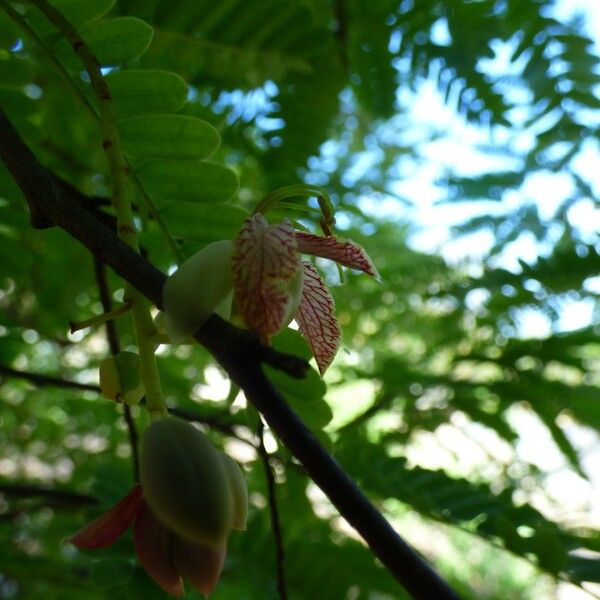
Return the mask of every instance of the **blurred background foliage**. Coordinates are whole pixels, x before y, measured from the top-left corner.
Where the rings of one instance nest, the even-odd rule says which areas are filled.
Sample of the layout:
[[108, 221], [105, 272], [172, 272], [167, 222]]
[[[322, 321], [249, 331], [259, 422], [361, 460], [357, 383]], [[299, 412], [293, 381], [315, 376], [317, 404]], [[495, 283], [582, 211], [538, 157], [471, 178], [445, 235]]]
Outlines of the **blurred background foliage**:
[[[596, 470], [600, 408], [598, 184], [577, 166], [586, 155], [598, 159], [600, 61], [584, 13], [561, 18], [560, 3], [547, 0], [223, 0], [51, 0], [75, 23], [102, 63], [113, 91], [126, 151], [137, 182], [136, 200], [146, 256], [164, 271], [210, 241], [234, 235], [247, 210], [276, 187], [305, 181], [326, 186], [337, 208], [338, 233], [364, 244], [382, 275], [381, 283], [349, 273], [340, 287], [336, 270], [321, 264], [333, 286], [345, 346], [322, 385], [314, 372], [300, 386], [272, 373], [291, 403], [401, 532], [468, 598], [576, 598], [574, 585], [592, 590], [600, 575]], [[135, 563], [129, 538], [98, 554], [80, 553], [62, 540], [121, 496], [132, 483], [131, 450], [121, 410], [94, 392], [98, 363], [109, 351], [103, 328], [68, 334], [68, 324], [102, 312], [93, 258], [59, 230], [32, 231], [20, 193], [4, 169], [0, 174], [0, 598], [163, 598]], [[30, 4], [0, 1], [0, 103], [44, 164], [89, 197], [89, 208], [109, 215], [107, 171], [88, 83], [59, 35]], [[275, 559], [264, 470], [254, 448], [256, 419], [240, 396], [232, 404], [228, 383], [201, 347], [160, 348], [159, 364], [169, 402], [202, 424], [244, 467], [251, 493], [249, 532], [234, 536], [216, 599], [277, 599]], [[267, 435], [275, 466], [290, 598], [403, 599], [397, 585], [356, 538], [283, 447]], [[427, 85], [466, 133], [454, 152], [468, 157], [472, 149], [497, 161], [464, 170], [450, 154], [436, 177], [437, 203], [422, 204], [398, 185], [429, 165], [432, 147], [448, 133], [434, 124], [418, 127], [412, 117]], [[568, 178], [568, 191], [549, 208], [545, 197], [529, 192], [528, 181], [550, 175]], [[432, 225], [440, 208], [452, 215], [446, 239]], [[293, 331], [275, 340], [282, 349], [305, 352]], [[91, 389], [68, 388], [53, 380], [32, 380], [28, 372], [77, 382]], [[451, 257], [444, 249], [474, 239], [488, 241]], [[122, 347], [133, 345], [127, 318], [117, 321]], [[566, 307], [589, 315], [574, 327], [564, 323]], [[587, 206], [587, 228], [578, 226], [572, 210]], [[313, 228], [311, 214], [292, 210], [288, 215]], [[122, 283], [108, 275], [115, 301], [122, 296]], [[541, 335], [527, 329], [531, 319], [544, 320]], [[517, 252], [524, 237], [530, 242], [525, 258]], [[133, 410], [138, 427], [144, 427], [143, 411]]]

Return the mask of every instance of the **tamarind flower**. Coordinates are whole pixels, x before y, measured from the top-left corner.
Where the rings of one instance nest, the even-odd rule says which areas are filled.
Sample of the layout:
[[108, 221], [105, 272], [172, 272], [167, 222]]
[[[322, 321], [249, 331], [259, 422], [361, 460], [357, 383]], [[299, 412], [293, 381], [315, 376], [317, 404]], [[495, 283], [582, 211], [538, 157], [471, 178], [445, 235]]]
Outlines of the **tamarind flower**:
[[81, 549], [98, 549], [110, 546], [133, 524], [134, 528], [134, 544], [137, 557], [141, 565], [157, 584], [172, 596], [180, 596], [184, 595], [183, 578], [187, 579], [193, 587], [207, 597], [211, 594], [218, 581], [226, 553], [226, 546], [215, 548], [191, 542], [168, 530], [154, 514], [143, 496], [142, 486], [138, 484], [114, 506], [90, 523], [68, 540]]
[[332, 235], [322, 236], [294, 230], [289, 220], [270, 226], [261, 213], [255, 213], [246, 220], [234, 242], [232, 258], [233, 282], [235, 303], [247, 326], [259, 333], [265, 342], [295, 319], [301, 334], [305, 337], [316, 360], [320, 373], [324, 373], [333, 360], [341, 342], [341, 331], [335, 313], [334, 301], [325, 283], [311, 262], [300, 256], [304, 254], [330, 259], [341, 265], [364, 272], [378, 278], [378, 273], [364, 249], [353, 241], [338, 239]]
[[306, 254], [332, 260], [341, 265], [378, 277], [378, 273], [364, 249], [353, 241], [339, 239], [332, 235], [321, 236], [295, 230], [288, 220], [270, 225], [261, 213], [256, 212], [245, 220], [240, 231], [234, 240], [221, 240], [208, 245], [189, 258], [167, 280], [163, 289], [163, 304], [167, 336], [175, 343], [185, 341], [215, 312], [224, 318], [233, 320], [257, 332], [266, 343], [295, 319], [315, 358], [321, 375], [329, 367], [341, 343], [341, 331], [335, 315], [335, 303], [323, 280], [311, 262], [301, 257]]
[[180, 597], [184, 592], [182, 578], [188, 579], [193, 586], [207, 597], [212, 592], [219, 578], [226, 554], [227, 537], [232, 529], [245, 530], [249, 498], [242, 470], [233, 459], [213, 446], [205, 435], [186, 421], [171, 417], [166, 417], [152, 423], [144, 432], [140, 456], [140, 483], [114, 506], [70, 538], [70, 542], [81, 548], [94, 549], [110, 546], [133, 524], [135, 550], [140, 563], [149, 575], [169, 594]]

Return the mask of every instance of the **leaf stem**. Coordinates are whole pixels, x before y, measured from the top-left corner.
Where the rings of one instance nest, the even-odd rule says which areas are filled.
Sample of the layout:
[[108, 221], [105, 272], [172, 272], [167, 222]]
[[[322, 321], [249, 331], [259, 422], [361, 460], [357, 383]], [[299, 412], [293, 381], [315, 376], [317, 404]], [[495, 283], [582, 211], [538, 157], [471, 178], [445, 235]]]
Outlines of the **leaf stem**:
[[[54, 55], [51, 50], [37, 33], [19, 13], [9, 4], [3, 0], [1, 8], [31, 39], [40, 52], [54, 68], [60, 77], [90, 115], [96, 123], [100, 124], [100, 117], [96, 110], [62, 64]], [[149, 214], [154, 219], [166, 240], [178, 265], [183, 262], [183, 257], [168, 229], [154, 202], [147, 193], [138, 177], [131, 169], [125, 157], [126, 165], [129, 169], [129, 176], [137, 188]]]
[[[99, 104], [99, 119], [102, 136], [102, 146], [106, 155], [112, 182], [111, 200], [117, 216], [117, 232], [120, 238], [135, 251], [139, 252], [136, 227], [134, 223], [130, 195], [130, 170], [123, 153], [113, 108], [112, 98], [106, 81], [102, 74], [99, 62], [71, 23], [55, 8], [45, 0], [30, 0], [60, 32], [80, 59], [90, 79], [91, 86]], [[131, 309], [141, 362], [141, 377], [145, 387], [147, 407], [151, 418], [159, 418], [167, 414], [166, 406], [163, 398], [158, 371], [154, 354], [156, 348], [150, 338], [155, 330], [147, 302], [140, 293], [127, 283], [124, 298], [132, 303]]]
[[283, 548], [282, 533], [279, 515], [276, 493], [276, 484], [270, 461], [270, 457], [266, 449], [264, 442], [264, 426], [260, 414], [258, 414], [257, 437], [258, 435], [258, 452], [263, 463], [267, 483], [268, 493], [269, 510], [271, 518], [271, 523], [275, 545], [277, 569], [277, 587], [280, 600], [287, 600], [287, 590], [285, 581], [284, 562], [285, 557]]
[[126, 302], [118, 307], [91, 318], [78, 322], [69, 321], [70, 333], [74, 333], [83, 329], [90, 327], [95, 327], [103, 324], [129, 312], [132, 308], [131, 302]]

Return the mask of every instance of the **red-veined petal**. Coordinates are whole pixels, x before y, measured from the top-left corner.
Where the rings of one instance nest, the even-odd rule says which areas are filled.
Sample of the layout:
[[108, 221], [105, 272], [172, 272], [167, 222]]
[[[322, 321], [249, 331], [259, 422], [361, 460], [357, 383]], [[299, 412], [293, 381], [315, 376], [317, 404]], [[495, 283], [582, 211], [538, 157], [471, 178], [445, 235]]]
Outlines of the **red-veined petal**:
[[114, 506], [83, 528], [68, 540], [79, 548], [92, 549], [106, 548], [112, 544], [125, 532], [132, 522], [139, 508], [142, 495], [142, 489], [140, 485], [136, 485], [129, 493]]
[[321, 375], [322, 376], [333, 360], [341, 342], [341, 331], [334, 312], [335, 306], [334, 301], [321, 277], [312, 264], [307, 261], [303, 261], [304, 275], [304, 280], [301, 303], [295, 318], [302, 334], [306, 339], [316, 360]]
[[171, 558], [171, 548], [175, 538], [173, 534], [167, 530], [151, 511], [146, 502], [142, 501], [136, 519], [134, 529], [134, 543], [137, 557], [142, 567], [155, 582], [168, 593], [174, 596], [182, 596], [184, 592], [182, 580], [175, 567]]
[[288, 221], [270, 226], [260, 213], [256, 213], [247, 219], [235, 240], [232, 262], [235, 295], [238, 308], [248, 327], [260, 333], [263, 338], [267, 339], [285, 326], [294, 299], [291, 283], [301, 267], [292, 226]]
[[379, 274], [366, 252], [361, 246], [350, 240], [340, 240], [333, 236], [318, 236], [310, 233], [302, 232], [296, 232], [295, 235], [299, 252], [308, 254], [332, 260], [340, 264], [356, 270], [362, 271], [374, 277], [379, 278]]

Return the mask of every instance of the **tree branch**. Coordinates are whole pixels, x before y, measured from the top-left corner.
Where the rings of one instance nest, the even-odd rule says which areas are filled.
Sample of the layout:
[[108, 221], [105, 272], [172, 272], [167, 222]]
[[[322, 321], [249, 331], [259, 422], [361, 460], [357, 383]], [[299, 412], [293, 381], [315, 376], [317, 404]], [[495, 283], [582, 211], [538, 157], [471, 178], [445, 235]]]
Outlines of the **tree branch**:
[[[344, 517], [362, 536], [379, 559], [416, 600], [458, 600], [459, 596], [449, 586], [394, 530], [386, 520], [322, 446], [287, 404], [262, 371], [261, 361], [279, 368], [296, 377], [301, 377], [309, 366], [304, 360], [282, 355], [272, 350], [263, 348], [257, 336], [239, 330], [213, 314], [194, 337], [207, 348], [227, 372], [234, 383], [243, 390], [248, 400], [261, 412], [272, 429], [302, 464], [312, 479], [324, 492]], [[60, 192], [47, 169], [43, 167], [22, 140], [4, 113], [0, 109], [0, 156], [24, 194], [31, 211], [38, 217], [32, 220], [34, 226], [42, 219], [56, 224], [78, 240], [158, 307], [162, 305], [162, 289], [166, 276], [120, 240], [73, 199]]]
[[99, 392], [99, 387], [94, 384], [86, 384], [64, 379], [58, 377], [42, 374], [21, 371], [7, 366], [0, 365], [0, 375], [4, 375], [9, 377], [27, 380], [39, 387], [47, 386], [51, 386], [89, 391]]
[[0, 483], [0, 493], [8, 497], [23, 498], [39, 497], [50, 501], [54, 504], [74, 506], [79, 506], [92, 505], [97, 503], [97, 499], [92, 496], [71, 491], [28, 484], [18, 484]]

